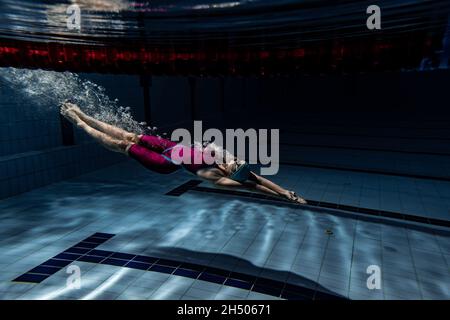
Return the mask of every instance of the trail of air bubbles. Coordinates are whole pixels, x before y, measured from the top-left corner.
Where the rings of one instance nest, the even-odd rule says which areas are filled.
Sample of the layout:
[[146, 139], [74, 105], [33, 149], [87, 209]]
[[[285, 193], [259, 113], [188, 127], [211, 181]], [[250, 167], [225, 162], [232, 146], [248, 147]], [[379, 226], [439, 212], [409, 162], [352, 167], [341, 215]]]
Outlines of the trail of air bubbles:
[[[52, 110], [59, 108], [62, 103], [67, 100], [78, 105], [83, 112], [99, 120], [138, 134], [150, 134], [160, 136], [157, 132], [158, 128], [155, 127], [151, 128], [146, 123], [136, 121], [131, 114], [129, 107], [121, 106], [118, 99], [111, 100], [106, 93], [105, 88], [91, 81], [80, 78], [77, 74], [69, 72], [62, 72], [9, 68], [0, 68], [0, 82], [5, 84], [13, 91], [18, 92], [18, 98], [27, 100], [28, 105], [36, 105], [39, 109], [35, 112], [42, 112]], [[214, 152], [217, 162], [222, 163], [227, 158], [226, 162], [236, 157], [222, 147], [212, 142], [199, 142], [195, 141], [193, 145], [199, 148], [206, 148], [210, 149]], [[161, 134], [167, 138], [165, 133]], [[243, 161], [235, 159], [239, 162]]]
[[58, 108], [63, 102], [67, 100], [78, 105], [85, 113], [97, 119], [122, 128], [128, 131], [140, 134], [147, 133], [154, 133], [155, 128], [148, 127], [146, 123], [136, 121], [131, 114], [129, 107], [121, 106], [117, 99], [113, 100], [109, 98], [105, 91], [105, 88], [91, 81], [82, 79], [76, 74], [69, 72], [59, 72], [39, 70], [34, 70], [10, 68], [0, 68], [0, 80], [7, 85], [13, 90], [18, 91], [22, 98], [27, 98], [40, 108], [45, 108], [49, 109]]

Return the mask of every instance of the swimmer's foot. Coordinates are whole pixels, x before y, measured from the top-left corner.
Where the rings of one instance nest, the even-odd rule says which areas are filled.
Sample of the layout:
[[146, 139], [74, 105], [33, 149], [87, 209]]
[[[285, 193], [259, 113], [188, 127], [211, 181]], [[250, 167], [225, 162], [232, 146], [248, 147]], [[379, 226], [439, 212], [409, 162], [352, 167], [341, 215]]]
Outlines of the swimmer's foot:
[[74, 114], [82, 113], [80, 109], [77, 105], [67, 101], [66, 101], [62, 103], [61, 108], [61, 112], [64, 116], [64, 113], [66, 113], [70, 111], [76, 113]]
[[68, 120], [75, 125], [77, 125], [77, 126], [82, 122], [81, 120], [75, 112], [73, 111], [68, 103], [63, 103], [63, 104], [60, 109], [60, 113]]

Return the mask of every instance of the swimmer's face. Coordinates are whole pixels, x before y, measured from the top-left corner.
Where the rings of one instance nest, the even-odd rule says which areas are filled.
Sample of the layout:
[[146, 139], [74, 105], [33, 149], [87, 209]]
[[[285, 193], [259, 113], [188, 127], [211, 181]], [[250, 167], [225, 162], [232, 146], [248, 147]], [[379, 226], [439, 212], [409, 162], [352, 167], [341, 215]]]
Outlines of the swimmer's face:
[[226, 176], [230, 176], [236, 169], [237, 163], [233, 160], [227, 163], [221, 164], [220, 163], [219, 167], [225, 174]]

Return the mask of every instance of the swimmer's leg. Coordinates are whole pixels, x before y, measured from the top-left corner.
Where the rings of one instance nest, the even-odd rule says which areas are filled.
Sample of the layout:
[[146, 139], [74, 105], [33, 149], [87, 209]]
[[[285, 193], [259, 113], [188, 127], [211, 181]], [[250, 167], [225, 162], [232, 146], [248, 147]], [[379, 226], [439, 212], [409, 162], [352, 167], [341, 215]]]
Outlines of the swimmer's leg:
[[128, 150], [128, 155], [132, 158], [136, 160], [149, 170], [162, 174], [166, 174], [174, 172], [180, 169], [180, 165], [179, 167], [167, 159], [159, 153], [151, 150], [141, 145], [137, 144], [132, 144]]
[[87, 115], [83, 112], [80, 109], [77, 105], [68, 102], [64, 102], [61, 108], [61, 111], [64, 115], [64, 112], [72, 112], [76, 114], [79, 118], [89, 126], [110, 136], [116, 139], [129, 141], [135, 143], [139, 142], [139, 137], [137, 134], [129, 132], [123, 129], [109, 124], [98, 120], [94, 118]]
[[130, 148], [133, 143], [131, 141], [125, 140], [116, 139], [106, 134], [91, 127], [86, 123], [79, 118], [75, 112], [71, 111], [62, 111], [62, 114], [70, 121], [78, 127], [85, 131], [89, 135], [106, 148], [112, 151], [127, 154], [127, 150]]

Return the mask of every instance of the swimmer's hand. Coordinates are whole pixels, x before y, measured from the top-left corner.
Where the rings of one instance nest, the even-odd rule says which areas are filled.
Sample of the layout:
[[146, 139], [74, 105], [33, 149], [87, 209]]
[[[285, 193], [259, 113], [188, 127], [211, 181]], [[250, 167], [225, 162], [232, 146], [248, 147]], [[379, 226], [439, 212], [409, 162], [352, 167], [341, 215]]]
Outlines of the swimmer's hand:
[[306, 200], [301, 197], [300, 197], [293, 191], [287, 191], [285, 195], [286, 198], [291, 201], [296, 203], [303, 204], [307, 204]]

